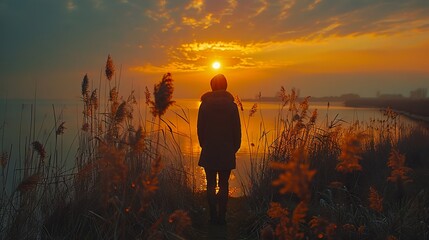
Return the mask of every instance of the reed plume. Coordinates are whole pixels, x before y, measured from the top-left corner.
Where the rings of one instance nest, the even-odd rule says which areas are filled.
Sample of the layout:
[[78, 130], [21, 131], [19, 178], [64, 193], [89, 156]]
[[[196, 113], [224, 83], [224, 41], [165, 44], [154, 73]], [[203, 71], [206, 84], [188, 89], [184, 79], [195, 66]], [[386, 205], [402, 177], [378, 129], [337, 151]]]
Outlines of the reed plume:
[[81, 88], [81, 92], [84, 100], [85, 102], [88, 98], [89, 80], [87, 75], [86, 73], [82, 81]]
[[58, 127], [56, 131], [56, 135], [60, 135], [64, 134], [64, 130], [66, 129], [64, 125], [65, 125], [65, 122], [62, 122]]
[[39, 155], [41, 161], [43, 161], [46, 156], [46, 152], [44, 146], [38, 141], [34, 141], [32, 144], [34, 151], [36, 151]]
[[173, 104], [175, 102], [173, 101], [172, 100], [172, 96], [174, 89], [173, 84], [173, 80], [171, 74], [172, 73], [168, 73], [164, 74], [162, 79], [160, 83], [156, 84], [154, 87], [154, 97], [155, 101], [153, 102], [153, 106], [151, 107], [151, 111], [154, 117], [160, 116], [158, 117], [160, 117], [165, 113], [169, 106]]
[[97, 93], [97, 89], [96, 89], [92, 91], [90, 99], [90, 102], [91, 106], [95, 109], [93, 110], [97, 110], [99, 106], [99, 103]]
[[257, 103], [254, 103], [252, 107], [249, 111], [249, 117], [252, 117], [257, 111]]
[[289, 103], [290, 99], [290, 97], [286, 92], [285, 88], [282, 86], [281, 86], [279, 94], [279, 96], [282, 102], [282, 106], [284, 107], [285, 106]]
[[153, 106], [154, 104], [154, 103], [151, 99], [151, 94], [148, 88], [147, 87], [146, 85], [145, 90], [145, 102], [147, 106], [148, 104], [148, 106], [152, 104]]
[[110, 81], [111, 80], [113, 75], [114, 75], [115, 69], [112, 58], [111, 57], [109, 53], [106, 63], [105, 70], [105, 74], [107, 78]]
[[241, 100], [237, 94], [234, 99], [234, 101], [241, 111], [244, 111], [243, 105]]
[[129, 108], [128, 110], [127, 104], [124, 100], [118, 107], [114, 118], [116, 123], [120, 123], [126, 118], [129, 113]]

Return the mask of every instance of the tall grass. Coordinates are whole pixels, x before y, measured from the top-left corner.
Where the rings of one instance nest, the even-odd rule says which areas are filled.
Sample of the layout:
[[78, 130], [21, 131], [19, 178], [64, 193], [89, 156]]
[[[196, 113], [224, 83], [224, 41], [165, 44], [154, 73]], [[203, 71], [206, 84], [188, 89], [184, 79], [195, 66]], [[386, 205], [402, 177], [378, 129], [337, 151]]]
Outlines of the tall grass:
[[[13, 159], [19, 165], [12, 177], [18, 181], [9, 192], [3, 185], [2, 192], [0, 218], [1, 224], [0, 239], [151, 239], [192, 237], [190, 214], [186, 211], [193, 208], [194, 194], [190, 185], [190, 173], [186, 172], [182, 162], [173, 161], [169, 156], [169, 151], [179, 148], [175, 138], [176, 132], [174, 127], [163, 119], [163, 115], [172, 104], [173, 80], [170, 73], [165, 74], [159, 84], [155, 84], [152, 101], [149, 93], [147, 104], [153, 114], [151, 119], [136, 118], [135, 110], [137, 101], [133, 91], [125, 98], [120, 96], [119, 85], [121, 79], [116, 76], [113, 60], [109, 54], [106, 64], [104, 80], [106, 96], [100, 96], [101, 80], [98, 88], [94, 88], [89, 77], [85, 74], [81, 86], [81, 98], [83, 106], [81, 125], [77, 135], [78, 147], [72, 169], [66, 169], [60, 137], [67, 132], [66, 123], [56, 119], [56, 112], [53, 106], [54, 125], [45, 139], [39, 139], [33, 134], [36, 121], [33, 117], [31, 130], [24, 147], [23, 159]], [[10, 180], [5, 172], [14, 167], [9, 165], [12, 149], [8, 152], [2, 148], [2, 185]], [[54, 137], [54, 148], [48, 148], [47, 143]], [[182, 154], [177, 154], [182, 161]], [[196, 213], [200, 209], [193, 209]]]
[[[385, 110], [381, 119], [373, 119], [368, 123], [358, 122], [346, 123], [336, 117], [330, 121], [327, 116], [325, 124], [316, 125], [317, 109], [310, 115], [308, 97], [299, 102], [294, 89], [289, 94], [281, 87], [280, 96], [281, 102], [273, 138], [264, 151], [268, 153], [255, 161], [259, 171], [250, 171], [251, 184], [245, 193], [252, 213], [243, 227], [249, 237], [269, 239], [426, 239], [429, 235], [427, 224], [428, 183], [422, 180], [429, 173], [428, 129], [421, 125], [407, 126], [400, 120], [400, 116], [389, 108]], [[261, 136], [260, 140], [265, 147], [266, 135]]]

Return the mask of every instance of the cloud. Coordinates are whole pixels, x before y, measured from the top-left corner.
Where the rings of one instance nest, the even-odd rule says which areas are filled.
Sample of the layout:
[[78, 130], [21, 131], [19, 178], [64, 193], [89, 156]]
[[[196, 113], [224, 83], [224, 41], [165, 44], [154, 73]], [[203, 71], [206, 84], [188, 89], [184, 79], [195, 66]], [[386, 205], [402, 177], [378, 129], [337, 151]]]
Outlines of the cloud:
[[170, 71], [175, 72], [197, 72], [206, 71], [214, 60], [221, 61], [225, 69], [260, 69], [279, 68], [291, 65], [291, 61], [275, 59], [261, 59], [257, 54], [288, 48], [295, 43], [289, 42], [265, 42], [244, 44], [236, 42], [225, 42], [220, 41], [216, 42], [201, 42], [185, 43], [175, 48], [168, 49], [169, 63], [158, 66], [147, 64], [140, 66], [134, 66], [129, 69], [132, 71], [149, 73]]

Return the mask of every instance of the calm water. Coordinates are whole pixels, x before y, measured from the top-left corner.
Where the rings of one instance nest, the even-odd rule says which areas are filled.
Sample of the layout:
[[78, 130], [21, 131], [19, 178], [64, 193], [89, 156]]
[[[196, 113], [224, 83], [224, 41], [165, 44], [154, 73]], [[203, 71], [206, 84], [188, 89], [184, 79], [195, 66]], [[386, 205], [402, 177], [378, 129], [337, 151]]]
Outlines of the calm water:
[[[44, 144], [48, 155], [53, 154], [53, 149], [57, 146], [59, 156], [64, 165], [62, 172], [71, 174], [74, 163], [78, 143], [78, 131], [82, 124], [82, 104], [79, 99], [54, 101], [50, 100], [0, 100], [0, 131], [1, 137], [0, 142], [1, 152], [8, 152], [12, 149], [8, 168], [9, 180], [13, 173], [19, 182], [22, 172], [16, 169], [22, 168], [21, 163], [18, 159], [22, 159], [29, 142], [37, 140]], [[164, 117], [165, 121], [162, 125], [164, 130], [163, 141], [167, 144], [175, 144], [174, 151], [168, 151], [164, 154], [182, 162], [190, 176], [194, 176], [194, 183], [197, 189], [203, 189], [205, 184], [202, 168], [196, 167], [200, 151], [199, 145], [196, 133], [196, 125], [198, 109], [200, 102], [196, 99], [176, 99], [176, 104], [170, 108]], [[280, 103], [268, 102], [258, 103], [256, 113], [249, 118], [249, 111], [255, 103], [252, 102], [243, 102], [244, 111], [240, 112], [243, 131], [242, 146], [237, 155], [237, 169], [233, 171], [230, 183], [233, 195], [242, 195], [241, 183], [246, 181], [250, 166], [249, 153], [249, 143], [257, 143], [262, 132], [267, 133], [267, 138], [272, 140], [276, 126], [276, 121], [280, 108]], [[310, 104], [309, 115], [316, 107], [318, 114], [317, 125], [324, 126], [336, 117], [346, 122], [367, 121], [371, 118], [381, 118], [380, 110], [364, 108], [357, 109], [345, 107], [340, 103], [331, 103], [328, 110], [327, 102], [314, 102]], [[143, 100], [141, 105], [136, 105], [134, 116], [135, 125], [140, 123], [145, 126], [147, 131], [151, 131], [152, 118]], [[55, 140], [55, 128], [65, 121], [65, 133]]]

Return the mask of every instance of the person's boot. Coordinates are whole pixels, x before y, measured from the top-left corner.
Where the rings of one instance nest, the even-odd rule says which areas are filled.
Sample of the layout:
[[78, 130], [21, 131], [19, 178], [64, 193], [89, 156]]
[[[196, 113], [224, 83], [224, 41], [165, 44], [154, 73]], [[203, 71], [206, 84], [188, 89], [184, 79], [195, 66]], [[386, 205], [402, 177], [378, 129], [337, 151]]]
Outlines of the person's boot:
[[209, 204], [210, 217], [209, 222], [211, 224], [217, 224], [218, 220], [218, 213], [217, 211], [216, 204]]
[[226, 225], [226, 202], [222, 202], [222, 200], [219, 204], [218, 222], [219, 225]]

